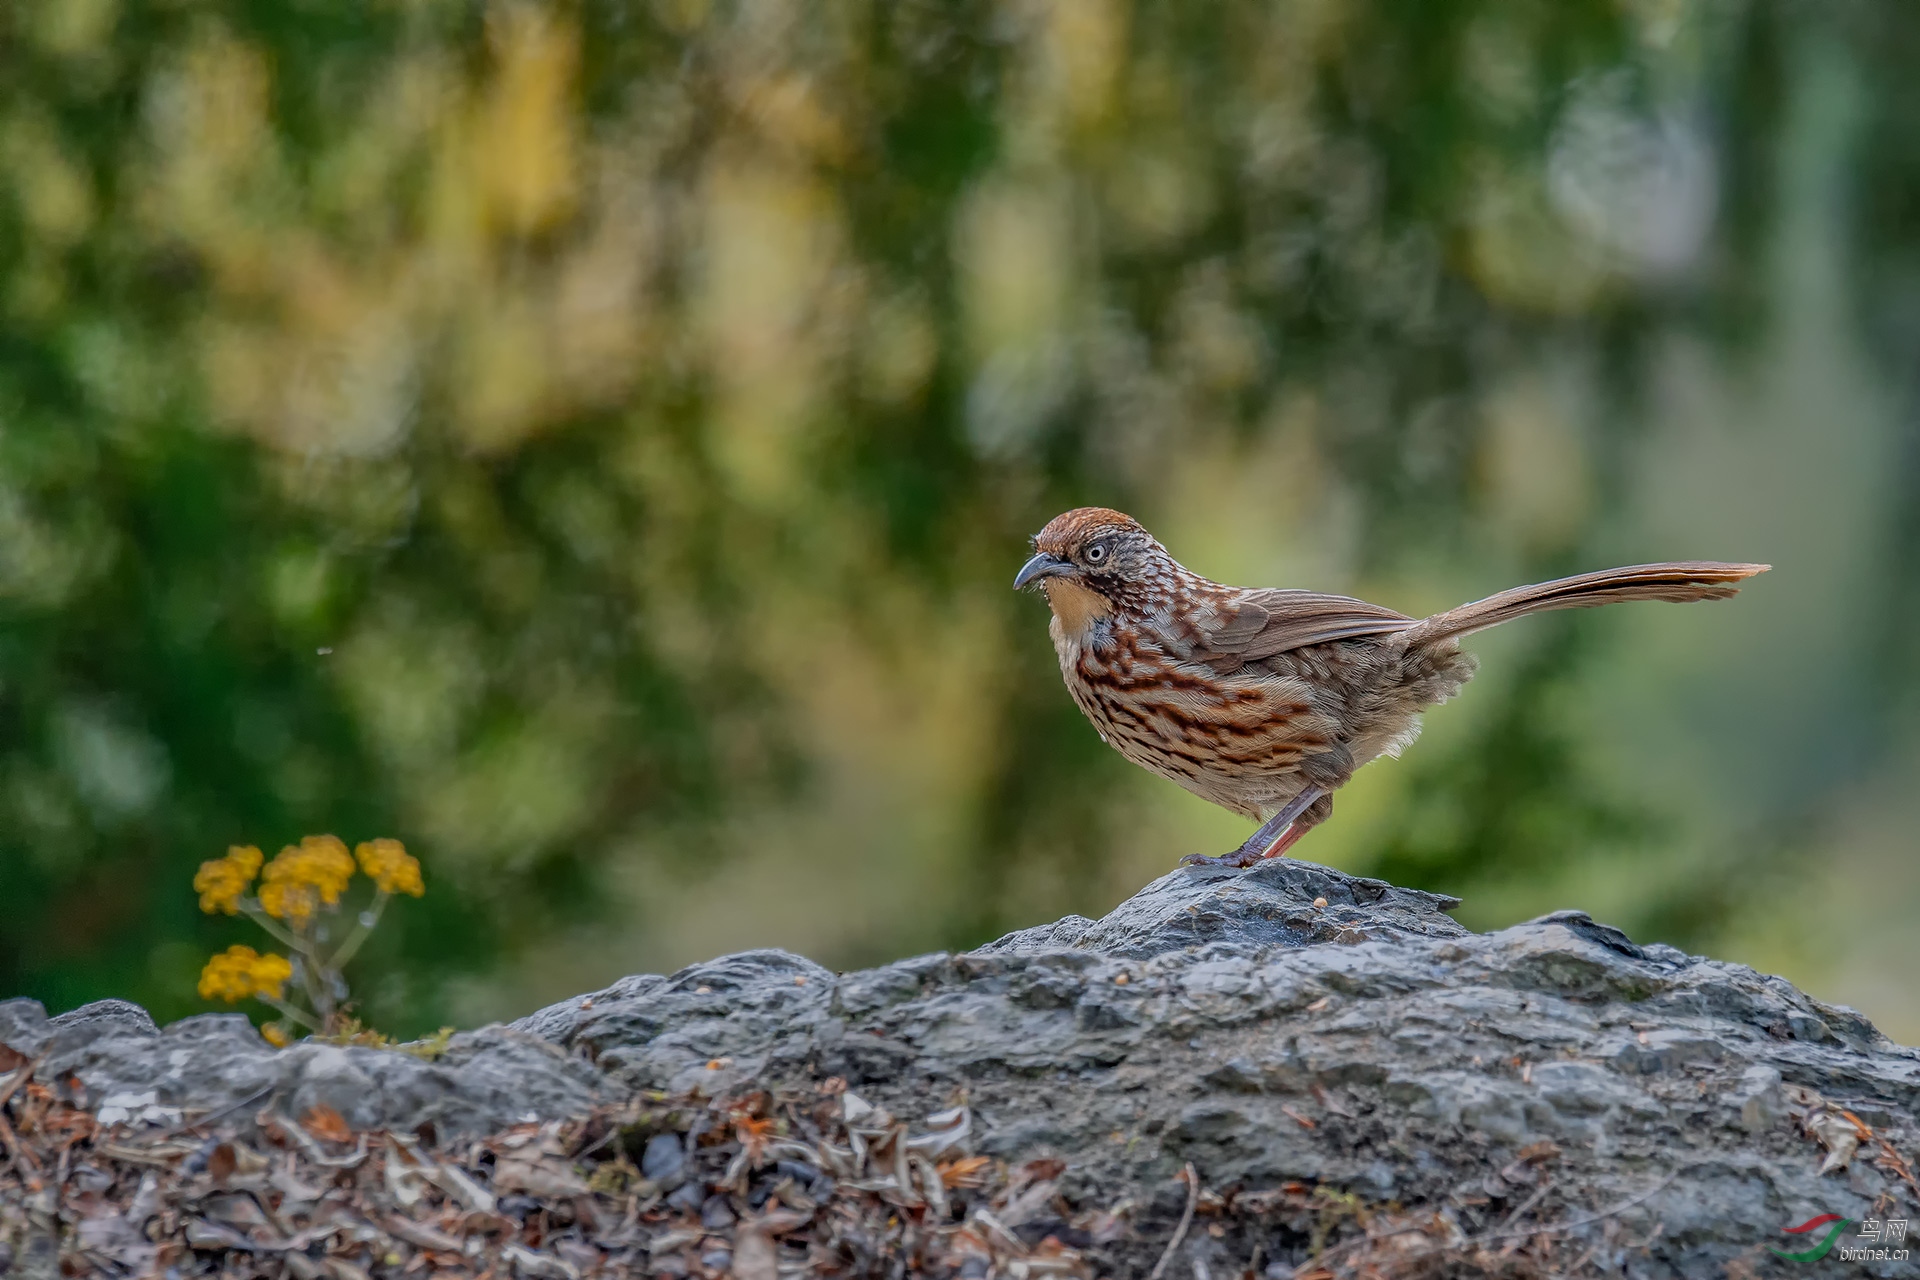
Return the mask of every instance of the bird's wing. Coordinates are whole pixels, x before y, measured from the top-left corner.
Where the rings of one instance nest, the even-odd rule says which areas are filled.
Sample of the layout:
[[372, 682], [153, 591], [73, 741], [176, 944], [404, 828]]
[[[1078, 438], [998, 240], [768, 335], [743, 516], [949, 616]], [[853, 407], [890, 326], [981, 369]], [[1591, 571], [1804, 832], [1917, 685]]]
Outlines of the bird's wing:
[[1302, 647], [1337, 640], [1393, 633], [1411, 626], [1415, 621], [1397, 612], [1353, 598], [1298, 590], [1270, 589], [1243, 592], [1227, 604], [1210, 609], [1193, 621], [1200, 639], [1193, 656], [1203, 660], [1210, 655], [1233, 656], [1246, 663]]

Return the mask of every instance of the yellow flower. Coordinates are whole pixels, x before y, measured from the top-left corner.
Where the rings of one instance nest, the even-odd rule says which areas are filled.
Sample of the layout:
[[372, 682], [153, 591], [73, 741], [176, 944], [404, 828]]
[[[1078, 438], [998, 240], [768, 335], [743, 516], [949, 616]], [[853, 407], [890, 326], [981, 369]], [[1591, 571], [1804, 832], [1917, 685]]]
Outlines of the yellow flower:
[[306, 836], [299, 847], [307, 882], [315, 887], [326, 904], [335, 905], [354, 874], [354, 862], [343, 841], [332, 835]]
[[373, 880], [382, 892], [407, 894], [417, 897], [424, 895], [424, 886], [418, 861], [406, 852], [401, 842], [387, 837], [359, 844], [355, 850], [361, 870]]
[[204, 999], [221, 998], [231, 1003], [251, 995], [251, 967], [257, 956], [250, 947], [235, 944], [228, 952], [211, 957], [202, 970], [198, 985], [199, 995]]
[[251, 883], [262, 862], [262, 854], [255, 846], [231, 846], [225, 857], [201, 863], [192, 885], [200, 895], [200, 909], [207, 914], [220, 911], [230, 915], [235, 914], [239, 897]]
[[259, 956], [253, 965], [251, 977], [255, 987], [254, 994], [262, 997], [281, 998], [285, 984], [292, 978], [292, 967], [288, 959], [275, 953], [267, 953]]
[[265, 869], [260, 890], [261, 906], [269, 915], [299, 923], [311, 918], [321, 903], [331, 906], [338, 902], [354, 872], [354, 862], [342, 841], [331, 835], [305, 837], [299, 845], [285, 847]]
[[303, 923], [312, 917], [317, 907], [317, 899], [311, 887], [289, 879], [271, 879], [263, 882], [259, 895], [261, 907], [268, 915], [298, 924]]
[[284, 957], [270, 952], [262, 956], [246, 945], [234, 945], [225, 952], [209, 959], [199, 979], [198, 990], [203, 999], [225, 999], [229, 1004], [252, 995], [279, 998], [285, 983], [292, 977], [292, 964]]
[[261, 1033], [264, 1039], [275, 1048], [283, 1048], [291, 1043], [291, 1037], [285, 1025], [280, 1022], [272, 1022], [261, 1027]]

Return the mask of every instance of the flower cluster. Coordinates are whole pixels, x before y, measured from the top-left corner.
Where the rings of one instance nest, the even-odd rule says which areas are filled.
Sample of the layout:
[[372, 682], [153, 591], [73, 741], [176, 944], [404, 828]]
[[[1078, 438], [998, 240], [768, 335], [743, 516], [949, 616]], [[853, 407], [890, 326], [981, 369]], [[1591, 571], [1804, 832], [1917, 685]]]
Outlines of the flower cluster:
[[403, 893], [419, 898], [425, 893], [419, 862], [406, 852], [401, 842], [387, 837], [357, 844], [355, 851], [361, 870], [374, 881], [379, 891], [389, 894]]
[[210, 914], [218, 910], [232, 916], [237, 911], [240, 897], [250, 885], [262, 865], [263, 855], [256, 846], [231, 846], [225, 857], [201, 863], [192, 885], [200, 895], [200, 909]]
[[288, 959], [275, 953], [259, 954], [246, 945], [233, 945], [224, 953], [210, 958], [200, 975], [198, 990], [203, 999], [224, 999], [230, 1004], [252, 996], [278, 1000], [293, 971]]
[[[325, 1036], [353, 1035], [358, 1029], [341, 972], [373, 931], [394, 894], [424, 895], [420, 863], [397, 840], [382, 838], [360, 843], [351, 855], [345, 842], [332, 835], [309, 835], [266, 862], [257, 846], [233, 846], [224, 857], [201, 864], [193, 880], [201, 909], [207, 913], [244, 914], [288, 948], [293, 958], [237, 945], [207, 961], [199, 979], [201, 997], [235, 1002], [253, 996], [277, 1010], [281, 1018], [263, 1027], [263, 1034], [278, 1047], [302, 1031]], [[349, 917], [350, 926], [341, 934], [334, 925], [357, 869], [373, 883], [372, 901]], [[302, 977], [295, 999], [283, 998], [283, 991], [296, 972]]]
[[265, 867], [259, 894], [260, 906], [268, 915], [299, 925], [311, 919], [320, 905], [336, 906], [354, 872], [354, 861], [343, 842], [333, 835], [307, 836], [296, 846], [287, 846]]

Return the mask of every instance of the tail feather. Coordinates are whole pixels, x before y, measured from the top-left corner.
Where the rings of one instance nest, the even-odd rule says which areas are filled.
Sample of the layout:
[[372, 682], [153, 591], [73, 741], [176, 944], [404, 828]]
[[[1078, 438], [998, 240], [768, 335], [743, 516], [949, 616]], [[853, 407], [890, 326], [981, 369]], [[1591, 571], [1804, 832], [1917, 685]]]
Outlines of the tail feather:
[[1736, 583], [1771, 569], [1769, 565], [1691, 561], [1632, 566], [1593, 572], [1539, 584], [1518, 587], [1429, 617], [1402, 632], [1395, 638], [1409, 648], [1461, 637], [1529, 614], [1560, 609], [1594, 607], [1623, 601], [1650, 600], [1681, 602], [1727, 598], [1737, 593]]

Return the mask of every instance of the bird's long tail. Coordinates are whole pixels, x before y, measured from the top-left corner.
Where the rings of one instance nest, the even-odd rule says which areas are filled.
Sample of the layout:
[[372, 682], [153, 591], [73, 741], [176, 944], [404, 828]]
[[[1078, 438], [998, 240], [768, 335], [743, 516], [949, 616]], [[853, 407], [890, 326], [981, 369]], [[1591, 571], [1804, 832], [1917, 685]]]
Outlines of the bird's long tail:
[[1737, 593], [1736, 583], [1768, 570], [1770, 565], [1710, 562], [1673, 562], [1608, 569], [1514, 589], [1428, 617], [1395, 637], [1410, 648], [1455, 638], [1534, 613], [1560, 609], [1593, 607], [1624, 601], [1651, 600], [1682, 602], [1727, 598]]

